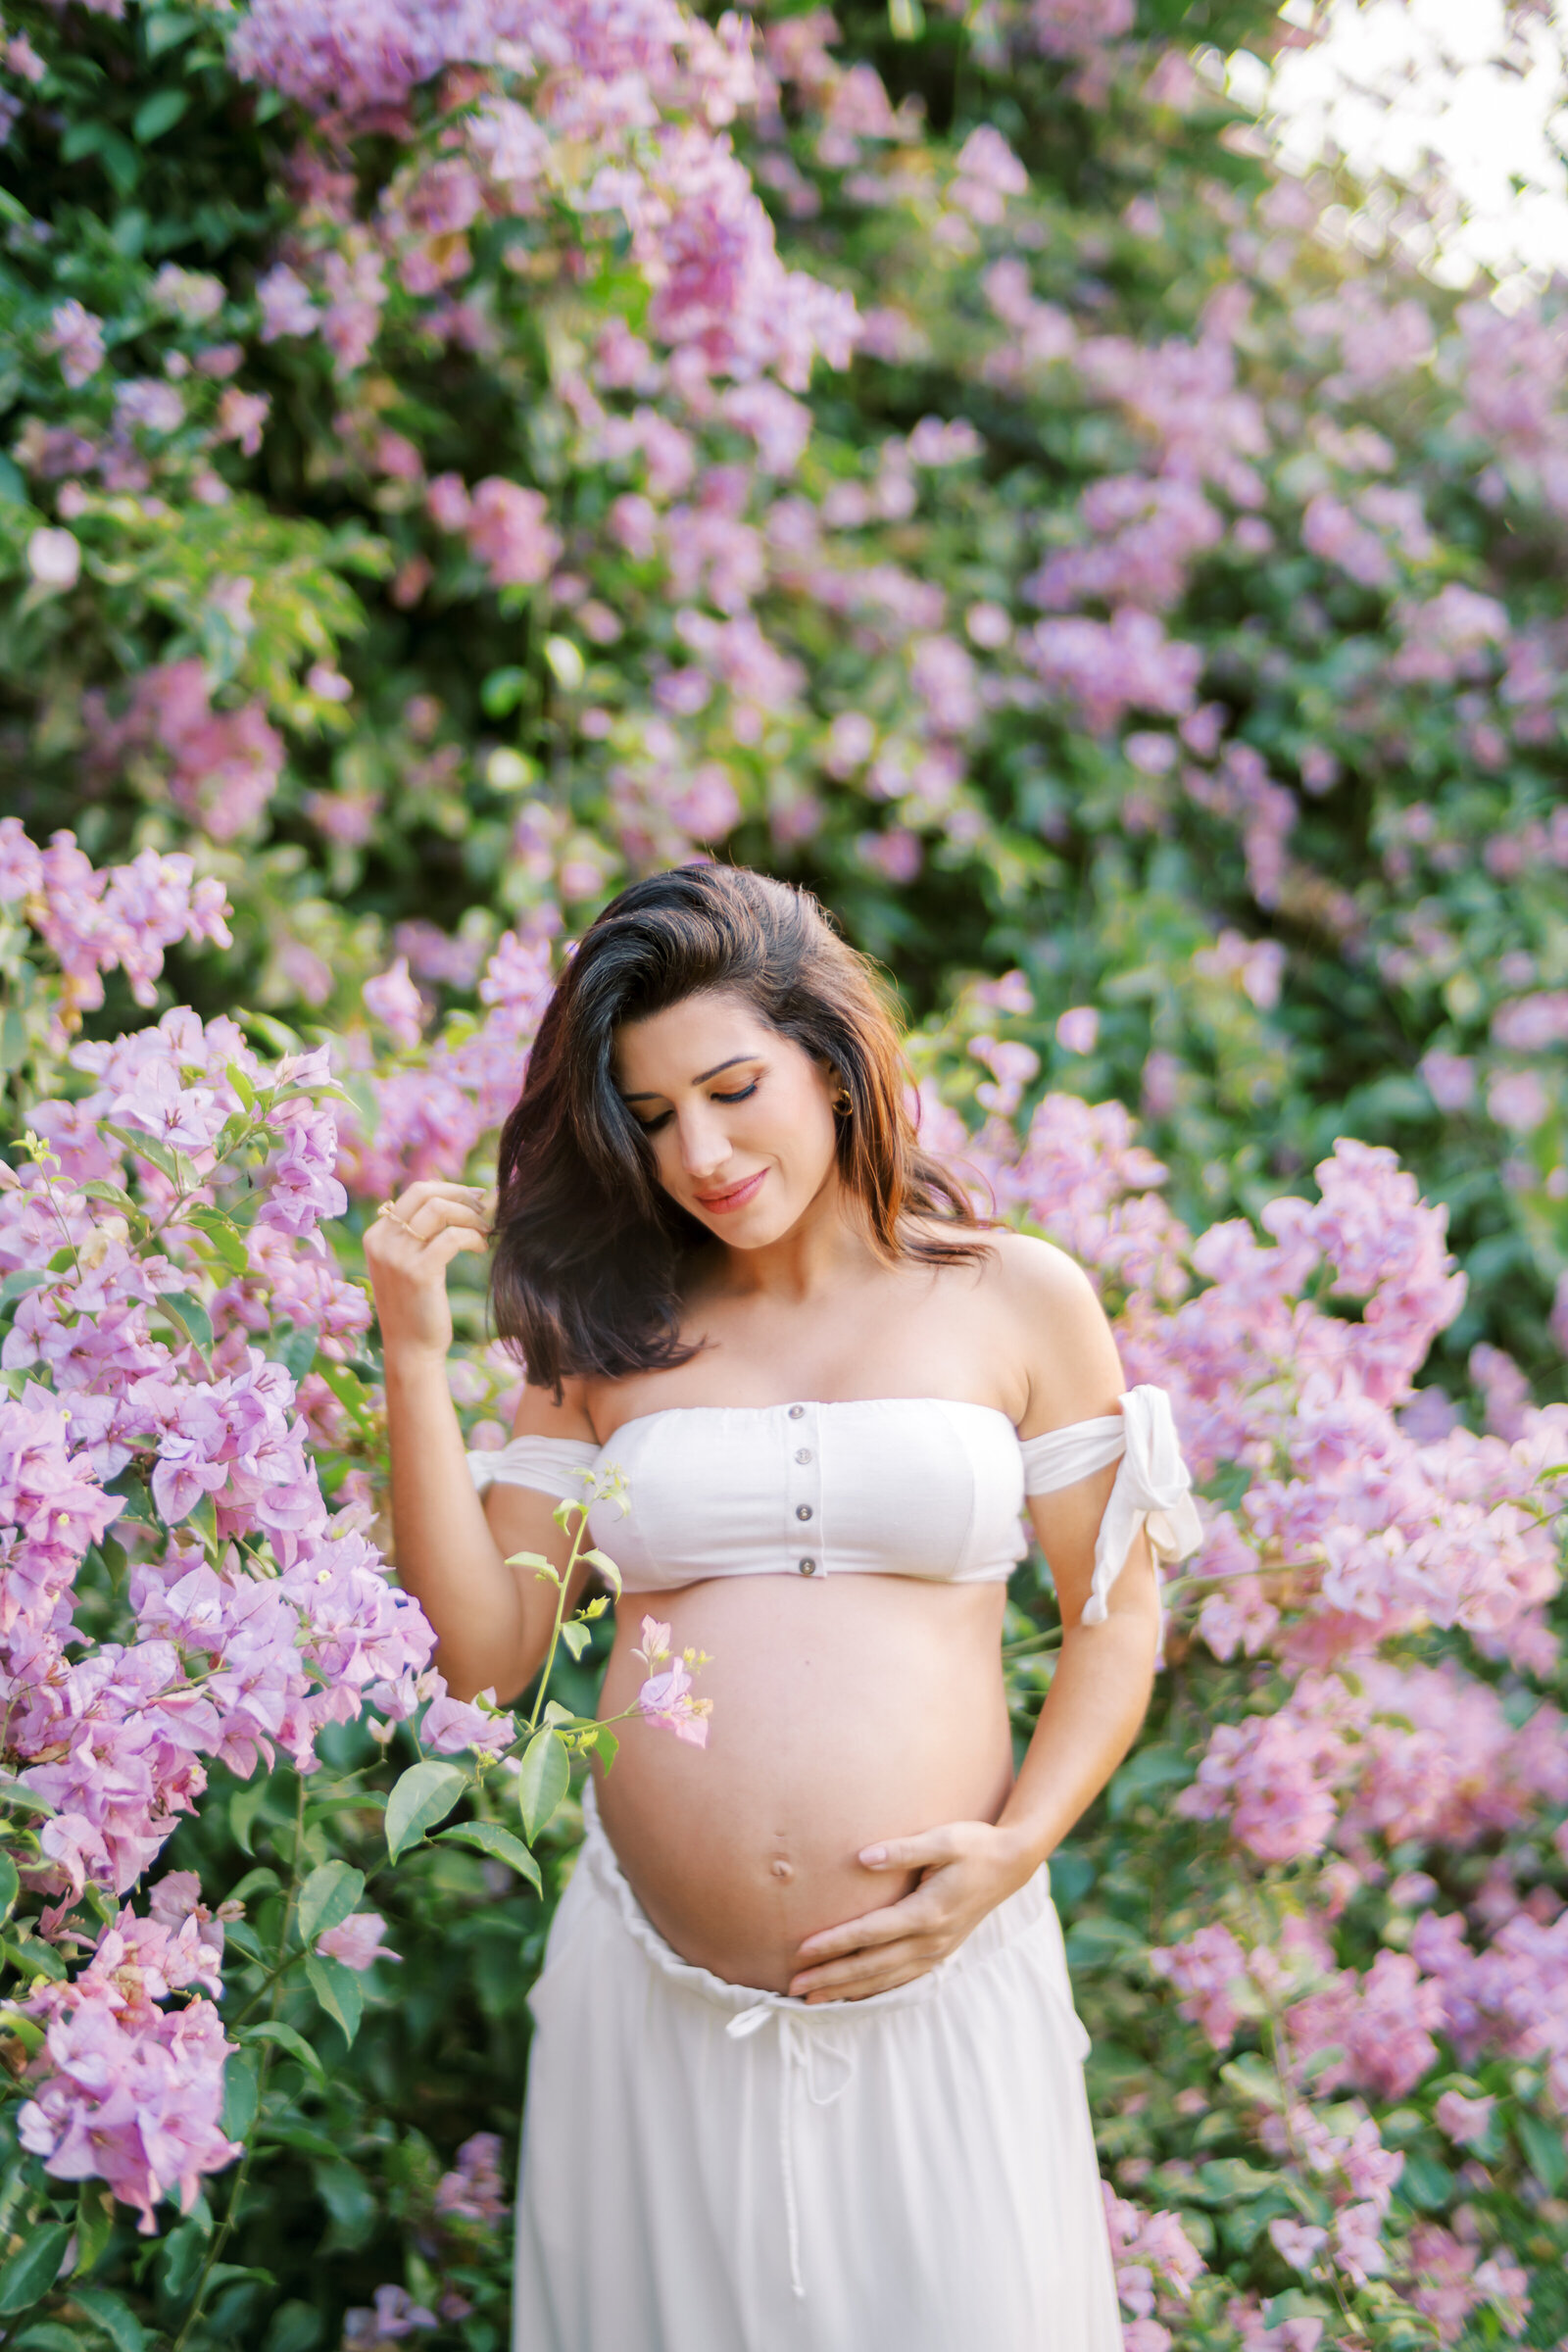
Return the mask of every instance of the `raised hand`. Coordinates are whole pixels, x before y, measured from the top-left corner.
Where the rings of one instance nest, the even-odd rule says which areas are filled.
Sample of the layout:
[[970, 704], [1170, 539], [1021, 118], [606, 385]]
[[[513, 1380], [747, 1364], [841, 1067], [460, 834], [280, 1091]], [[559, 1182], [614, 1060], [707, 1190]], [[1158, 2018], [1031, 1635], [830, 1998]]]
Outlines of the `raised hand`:
[[445, 1359], [453, 1345], [453, 1326], [446, 1287], [446, 1268], [462, 1250], [483, 1255], [489, 1247], [494, 1196], [479, 1187], [423, 1179], [412, 1185], [393, 1201], [384, 1202], [365, 1236], [365, 1252], [385, 1349], [389, 1355], [433, 1355]]

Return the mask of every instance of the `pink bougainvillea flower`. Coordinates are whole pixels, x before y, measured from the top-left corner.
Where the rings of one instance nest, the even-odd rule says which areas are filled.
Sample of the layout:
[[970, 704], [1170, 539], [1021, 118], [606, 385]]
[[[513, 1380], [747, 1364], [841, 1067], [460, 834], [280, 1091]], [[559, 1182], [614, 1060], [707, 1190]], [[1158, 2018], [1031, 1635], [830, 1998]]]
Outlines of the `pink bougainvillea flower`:
[[381, 1958], [395, 1960], [401, 1957], [379, 1940], [386, 1923], [379, 1914], [355, 1913], [335, 1927], [323, 1932], [318, 1939], [316, 1950], [356, 1971], [366, 1971]]
[[1095, 1051], [1099, 1036], [1100, 1018], [1098, 1010], [1091, 1006], [1073, 1006], [1060, 1015], [1055, 1026], [1056, 1039], [1064, 1051], [1076, 1054], [1089, 1054]]

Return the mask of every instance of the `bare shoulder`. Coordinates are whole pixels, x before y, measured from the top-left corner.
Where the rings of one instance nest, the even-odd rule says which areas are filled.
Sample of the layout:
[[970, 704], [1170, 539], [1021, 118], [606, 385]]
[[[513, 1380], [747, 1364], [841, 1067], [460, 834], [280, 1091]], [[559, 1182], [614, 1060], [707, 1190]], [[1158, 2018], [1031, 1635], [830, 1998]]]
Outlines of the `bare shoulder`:
[[1028, 1403], [1017, 1424], [1025, 1438], [1114, 1411], [1125, 1383], [1114, 1340], [1094, 1286], [1081, 1266], [1068, 1254], [1042, 1239], [1003, 1230], [987, 1237], [990, 1247], [985, 1275], [1001, 1329], [1027, 1381]]
[[550, 1388], [526, 1383], [513, 1427], [513, 1437], [540, 1437], [597, 1445], [598, 1441], [588, 1407], [585, 1380], [569, 1376], [564, 1380], [559, 1403]]

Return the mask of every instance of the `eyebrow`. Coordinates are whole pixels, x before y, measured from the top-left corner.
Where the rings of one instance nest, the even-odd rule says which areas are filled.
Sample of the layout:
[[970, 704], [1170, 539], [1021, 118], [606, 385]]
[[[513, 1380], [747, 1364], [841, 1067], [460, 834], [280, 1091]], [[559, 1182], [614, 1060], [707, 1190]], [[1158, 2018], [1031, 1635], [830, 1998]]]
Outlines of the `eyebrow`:
[[[756, 1055], [744, 1054], [732, 1057], [698, 1075], [691, 1083], [701, 1085], [729, 1068], [760, 1058]], [[622, 1095], [621, 1100], [628, 1102], [643, 1100], [660, 1099], [655, 1090]]]

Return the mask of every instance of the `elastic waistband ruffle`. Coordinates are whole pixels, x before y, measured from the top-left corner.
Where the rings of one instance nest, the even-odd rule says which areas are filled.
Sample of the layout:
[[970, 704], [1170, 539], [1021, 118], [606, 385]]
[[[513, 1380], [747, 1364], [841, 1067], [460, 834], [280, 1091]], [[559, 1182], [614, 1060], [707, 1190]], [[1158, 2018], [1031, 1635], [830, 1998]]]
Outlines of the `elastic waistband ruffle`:
[[[611, 1906], [628, 1935], [658, 1972], [716, 2007], [736, 2013], [766, 2007], [807, 2021], [870, 2022], [874, 2017], [935, 1999], [955, 1978], [982, 1967], [1025, 1938], [1045, 1929], [1060, 1954], [1060, 1930], [1050, 1888], [1050, 1864], [1045, 1862], [1027, 1883], [989, 1913], [956, 1950], [935, 1968], [906, 1984], [862, 1999], [816, 2002], [729, 1982], [680, 1956], [658, 1932], [641, 1907], [602, 1826], [591, 1782], [583, 1790], [585, 1838], [577, 1868], [588, 1874], [593, 1889]], [[1061, 1990], [1071, 2004], [1063, 1966]]]

